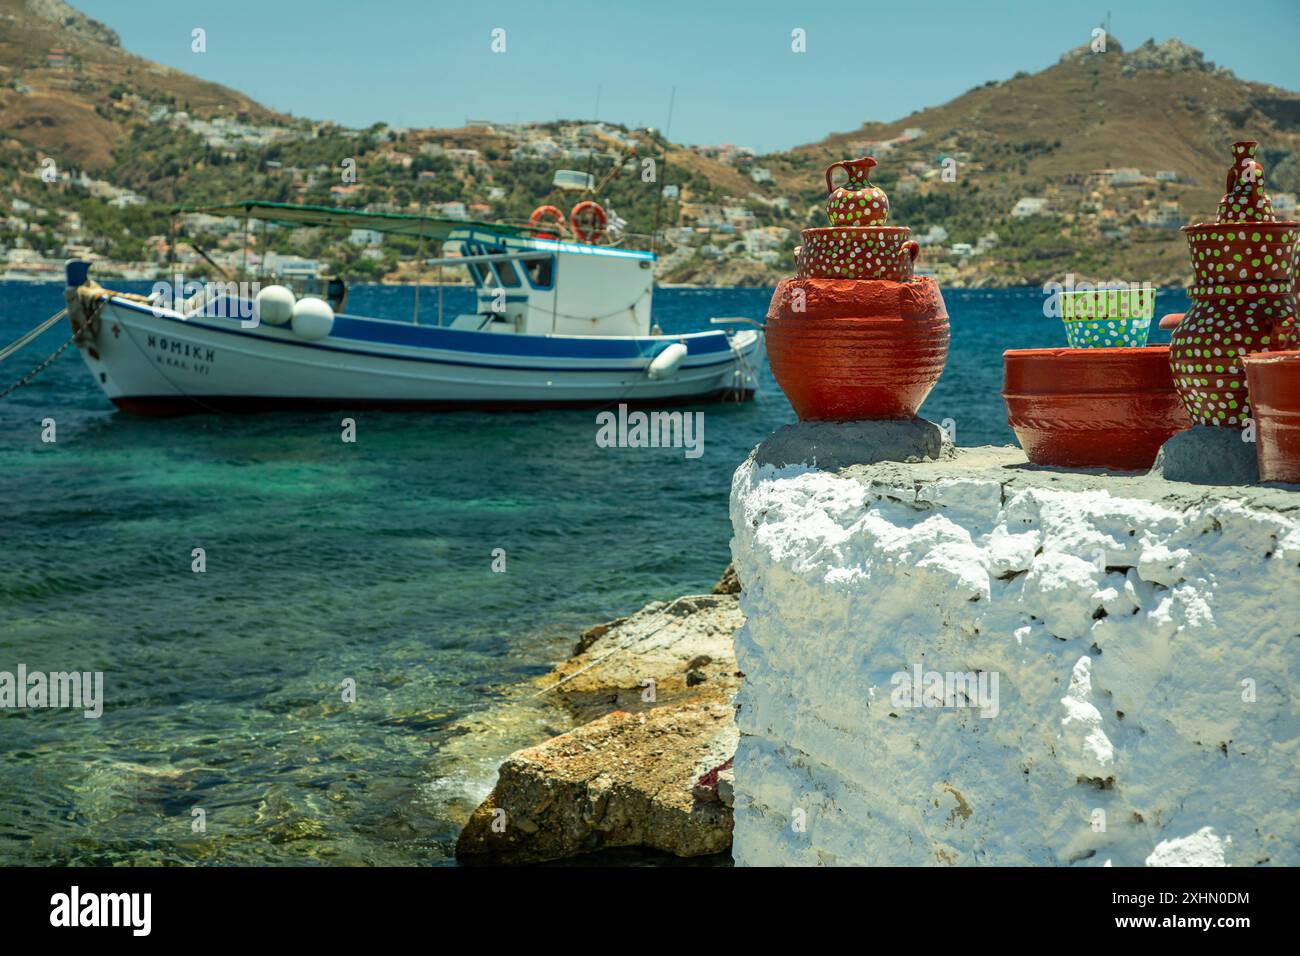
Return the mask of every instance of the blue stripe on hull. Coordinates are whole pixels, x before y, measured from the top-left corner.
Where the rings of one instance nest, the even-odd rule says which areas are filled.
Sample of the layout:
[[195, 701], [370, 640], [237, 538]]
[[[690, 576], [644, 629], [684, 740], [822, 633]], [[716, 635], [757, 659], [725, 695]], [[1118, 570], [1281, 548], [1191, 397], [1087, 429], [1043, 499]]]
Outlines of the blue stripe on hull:
[[[336, 314], [331, 336], [359, 342], [523, 357], [649, 359], [672, 341], [663, 339], [606, 337], [570, 337], [487, 333], [437, 326], [424, 326]], [[730, 351], [724, 333], [718, 332], [693, 341], [687, 339], [689, 355], [699, 355]], [[245, 300], [217, 298], [209, 306], [208, 315], [229, 316], [251, 314], [252, 304]]]
[[[673, 340], [574, 338], [473, 332], [442, 327], [377, 322], [337, 315], [331, 336], [370, 343], [471, 352], [484, 352], [481, 336], [488, 335], [492, 337], [490, 354], [526, 357], [612, 359], [649, 359]], [[688, 354], [693, 356], [730, 351], [723, 332], [697, 343], [688, 341]]]
[[[531, 372], [612, 372], [635, 373], [641, 370], [635, 366], [554, 366], [502, 364], [472, 358], [504, 356], [579, 359], [618, 359], [646, 361], [677, 339], [669, 338], [651, 340], [548, 337], [469, 332], [444, 328], [377, 322], [337, 315], [331, 336], [351, 341], [445, 350], [461, 353], [466, 360], [428, 356], [394, 354], [257, 334], [251, 330], [223, 327], [169, 315], [156, 315], [151, 307], [114, 298], [114, 306], [184, 326], [295, 348], [305, 348], [393, 360]], [[684, 338], [689, 350], [683, 369], [695, 370], [732, 364], [736, 360], [724, 332]], [[492, 344], [492, 352], [477, 348], [457, 348], [457, 344], [475, 346]], [[690, 360], [715, 355], [726, 356], [720, 360], [703, 362]], [[401, 340], [402, 336], [414, 333], [424, 341]], [[345, 327], [351, 327], [353, 335], [344, 334]]]

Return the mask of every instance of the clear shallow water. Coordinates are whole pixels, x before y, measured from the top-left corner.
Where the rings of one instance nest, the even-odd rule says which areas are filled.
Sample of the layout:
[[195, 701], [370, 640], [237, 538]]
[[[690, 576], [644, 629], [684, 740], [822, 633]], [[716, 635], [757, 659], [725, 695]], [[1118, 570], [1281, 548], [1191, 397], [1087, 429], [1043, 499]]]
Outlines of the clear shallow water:
[[[0, 863], [249, 863], [424, 864], [448, 862], [463, 813], [490, 788], [503, 749], [545, 735], [541, 725], [466, 734], [459, 724], [567, 655], [579, 631], [644, 604], [713, 585], [728, 559], [730, 474], [755, 443], [795, 416], [766, 371], [761, 402], [705, 406], [705, 454], [690, 461], [677, 449], [598, 449], [591, 410], [532, 414], [357, 414], [358, 443], [341, 443], [338, 412], [148, 420], [116, 413], [71, 349], [36, 381], [0, 403], [0, 669], [104, 671], [106, 706], [101, 720], [54, 710], [0, 711]], [[1003, 348], [1064, 345], [1059, 321], [1043, 318], [1038, 290], [945, 292], [954, 327], [949, 367], [921, 413], [934, 420], [955, 419], [960, 445], [1013, 442], [999, 394]], [[704, 328], [710, 315], [763, 316], [771, 290], [660, 290], [655, 315], [667, 332]], [[60, 307], [60, 287], [0, 283], [0, 346]], [[353, 291], [349, 311], [395, 318], [410, 316], [412, 290], [362, 286]], [[2, 389], [67, 337], [64, 324], [0, 366]], [[1179, 291], [1159, 295], [1158, 314], [1187, 306]], [[41, 420], [57, 421], [57, 443], [40, 442]], [[206, 811], [207, 833], [191, 832], [192, 808]], [[490, 571], [494, 548], [506, 550], [507, 573]], [[207, 573], [190, 571], [195, 547], [206, 550]], [[340, 684], [356, 681], [357, 703], [344, 704]], [[450, 289], [446, 308], [469, 302], [466, 290]]]

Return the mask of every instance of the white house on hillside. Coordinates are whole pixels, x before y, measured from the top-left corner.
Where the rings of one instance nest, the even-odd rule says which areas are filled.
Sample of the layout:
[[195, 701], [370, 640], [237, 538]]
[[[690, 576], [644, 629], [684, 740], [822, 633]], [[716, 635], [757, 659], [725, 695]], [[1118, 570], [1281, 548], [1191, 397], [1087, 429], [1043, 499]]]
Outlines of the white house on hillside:
[[1044, 213], [1047, 203], [1046, 198], [1032, 197], [1023, 197], [1017, 201], [1010, 214], [1014, 218], [1024, 218]]

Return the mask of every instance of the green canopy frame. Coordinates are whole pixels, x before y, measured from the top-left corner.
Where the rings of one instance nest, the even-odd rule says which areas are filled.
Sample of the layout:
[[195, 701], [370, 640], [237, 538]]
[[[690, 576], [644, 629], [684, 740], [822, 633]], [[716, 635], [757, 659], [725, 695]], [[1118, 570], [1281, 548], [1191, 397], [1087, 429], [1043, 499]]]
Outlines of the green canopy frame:
[[444, 240], [454, 229], [481, 228], [509, 235], [527, 235], [530, 231], [528, 227], [485, 222], [434, 217], [404, 213], [374, 212], [309, 205], [248, 200], [208, 206], [178, 206], [173, 209], [173, 214], [202, 214], [218, 216], [237, 216], [291, 226], [364, 229], [431, 240]]

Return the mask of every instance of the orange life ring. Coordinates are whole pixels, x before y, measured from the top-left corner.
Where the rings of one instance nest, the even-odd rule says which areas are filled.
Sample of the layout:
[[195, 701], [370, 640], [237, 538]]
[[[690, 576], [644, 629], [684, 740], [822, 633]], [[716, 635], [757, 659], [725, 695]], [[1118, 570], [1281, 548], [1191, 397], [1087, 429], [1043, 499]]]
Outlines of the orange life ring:
[[596, 202], [588, 200], [579, 203], [573, 207], [570, 216], [570, 226], [575, 236], [579, 241], [587, 243], [594, 243], [605, 234], [607, 223], [607, 216], [605, 210]]
[[[565, 217], [561, 210], [552, 205], [543, 205], [534, 210], [528, 222], [530, 227], [539, 227], [539, 230], [533, 233], [533, 238], [554, 238], [563, 234], [565, 225]], [[542, 226], [542, 220], [546, 217], [552, 218], [557, 222], [554, 229]]]

